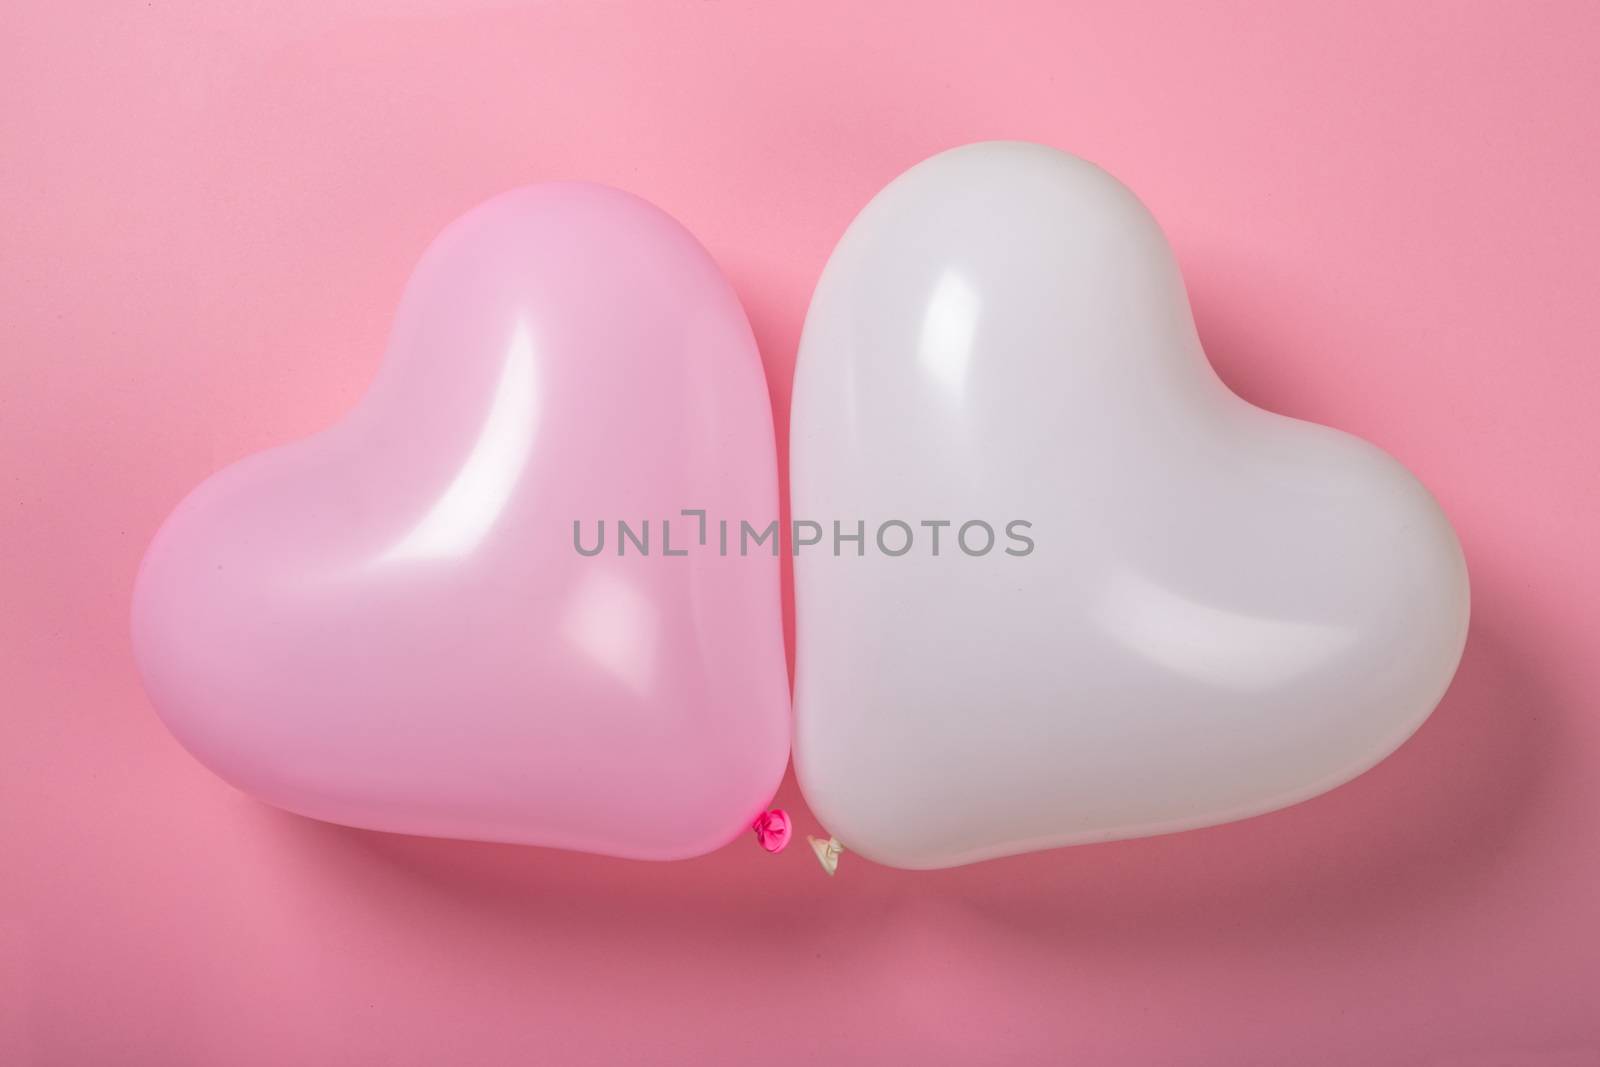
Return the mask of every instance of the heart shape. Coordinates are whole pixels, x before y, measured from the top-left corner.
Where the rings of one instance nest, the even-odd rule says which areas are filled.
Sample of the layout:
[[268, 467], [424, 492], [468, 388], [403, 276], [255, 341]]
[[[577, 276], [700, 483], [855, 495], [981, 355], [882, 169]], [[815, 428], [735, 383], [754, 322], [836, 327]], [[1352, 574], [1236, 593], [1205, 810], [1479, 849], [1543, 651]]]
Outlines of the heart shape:
[[[747, 831], [776, 788], [787, 762], [789, 721], [776, 559], [703, 553], [663, 559], [661, 522], [688, 507], [725, 515], [775, 515], [778, 485], [769, 396], [752, 334], [735, 294], [708, 254], [681, 225], [643, 200], [597, 185], [531, 186], [491, 200], [452, 224], [429, 249], [407, 286], [381, 373], [358, 407], [338, 425], [305, 441], [249, 458], [202, 483], [161, 528], [140, 569], [133, 607], [134, 650], [150, 696], [172, 732], [219, 775], [274, 805], [336, 823], [419, 834], [541, 844], [640, 858], [674, 858], [704, 853]], [[586, 546], [615, 521], [656, 525], [654, 554], [604, 552], [591, 557], [575, 551], [575, 522]], [[680, 546], [696, 536], [691, 516], [669, 531]]]
[[918, 165], [887, 186], [856, 218], [826, 265], [805, 323], [793, 394], [791, 496], [796, 519], [865, 521], [865, 539], [801, 552], [795, 562], [797, 647], [795, 763], [811, 808], [846, 847], [896, 867], [937, 868], [1041, 848], [1186, 829], [1265, 812], [1323, 792], [1368, 768], [1410, 736], [1441, 698], [1463, 650], [1468, 613], [1468, 579], [1456, 536], [1432, 497], [1400, 464], [1359, 438], [1262, 411], [1232, 394], [1216, 377], [1197, 339], [1178, 266], [1159, 227], [1130, 191], [1092, 164], [1038, 145], [990, 142], [949, 151]]

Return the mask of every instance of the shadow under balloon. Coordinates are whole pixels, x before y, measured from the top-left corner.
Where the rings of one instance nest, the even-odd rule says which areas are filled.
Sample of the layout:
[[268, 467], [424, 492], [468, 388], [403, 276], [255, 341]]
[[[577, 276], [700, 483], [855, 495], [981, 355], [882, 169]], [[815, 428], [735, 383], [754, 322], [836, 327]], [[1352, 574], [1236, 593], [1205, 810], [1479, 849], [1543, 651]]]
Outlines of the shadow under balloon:
[[1552, 729], [1558, 717], [1545, 692], [1507, 637], [1482, 623], [1473, 625], [1459, 672], [1442, 704], [1415, 735], [1375, 768], [1333, 791], [1278, 812], [1198, 831], [1034, 854], [952, 872], [945, 887], [952, 899], [1005, 931], [1075, 946], [1182, 945], [1186, 934], [1224, 936], [1233, 943], [1294, 940], [1307, 928], [1379, 930], [1472, 896], [1476, 887], [1507, 871], [1536, 795], [1560, 749]]
[[[769, 856], [744, 838], [707, 857], [675, 863], [634, 862], [538, 848], [406, 837], [326, 825], [254, 806], [299, 861], [385, 900], [380, 920], [411, 929], [400, 917], [426, 913], [431, 928], [513, 955], [548, 950], [553, 939], [663, 952], [737, 952], [755, 971], [778, 973], [788, 960], [853, 957], [915, 930], [931, 938], [976, 935], [988, 951], [1019, 941], [1032, 950], [1086, 957], [1100, 952], [1168, 958], [1224, 940], [1234, 948], [1283, 943], [1344, 927], [1381, 930], [1466, 896], [1508, 863], [1531, 799], [1557, 750], [1548, 699], [1506, 635], [1482, 623], [1473, 626], [1460, 672], [1441, 706], [1412, 739], [1376, 768], [1332, 792], [1280, 812], [1188, 833], [1041, 852], [943, 871], [898, 871], [847, 854], [836, 878], [824, 876], [800, 835], [783, 854]], [[800, 833], [820, 833], [789, 777], [778, 800], [796, 815]]]

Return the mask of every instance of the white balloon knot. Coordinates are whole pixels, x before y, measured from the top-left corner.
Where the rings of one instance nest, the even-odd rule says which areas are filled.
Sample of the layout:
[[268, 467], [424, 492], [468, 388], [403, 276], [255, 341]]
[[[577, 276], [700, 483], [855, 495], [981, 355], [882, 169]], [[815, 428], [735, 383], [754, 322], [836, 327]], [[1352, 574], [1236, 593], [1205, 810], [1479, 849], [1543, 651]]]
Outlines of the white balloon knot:
[[825, 873], [830, 876], [834, 875], [844, 848], [836, 838], [831, 837], [826, 840], [822, 840], [808, 835], [807, 839]]

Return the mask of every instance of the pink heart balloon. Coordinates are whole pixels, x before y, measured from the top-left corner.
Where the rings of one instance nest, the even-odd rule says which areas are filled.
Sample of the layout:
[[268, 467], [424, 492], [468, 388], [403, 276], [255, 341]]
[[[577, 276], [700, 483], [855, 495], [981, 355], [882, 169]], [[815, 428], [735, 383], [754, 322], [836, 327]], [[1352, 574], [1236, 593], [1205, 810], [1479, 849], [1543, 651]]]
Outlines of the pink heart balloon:
[[[139, 573], [133, 607], [134, 650], [149, 693], [168, 727], [203, 762], [242, 790], [288, 810], [347, 825], [408, 833], [538, 844], [639, 858], [679, 858], [710, 851], [746, 831], [774, 792], [788, 760], [789, 716], [776, 558], [768, 552], [720, 555], [683, 508], [764, 522], [777, 515], [776, 457], [769, 399], [753, 336], [732, 288], [694, 237], [653, 205], [618, 191], [588, 184], [547, 184], [516, 190], [478, 207], [448, 228], [426, 253], [404, 293], [385, 363], [369, 393], [342, 423], [310, 439], [249, 458], [210, 478], [180, 505], [156, 536]], [[650, 555], [617, 540], [617, 520], [651, 528]], [[605, 522], [606, 549], [590, 557], [575, 550], [575, 522], [589, 550]], [[661, 554], [667, 519], [675, 554]]]

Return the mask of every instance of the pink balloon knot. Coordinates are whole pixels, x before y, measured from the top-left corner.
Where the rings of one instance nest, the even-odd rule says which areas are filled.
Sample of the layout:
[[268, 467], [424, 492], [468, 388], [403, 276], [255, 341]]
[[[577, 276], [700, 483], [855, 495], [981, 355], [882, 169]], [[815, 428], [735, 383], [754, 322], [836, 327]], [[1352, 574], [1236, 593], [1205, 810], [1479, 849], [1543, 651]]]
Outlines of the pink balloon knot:
[[792, 826], [787, 812], [782, 809], [772, 809], [759, 816], [751, 826], [761, 847], [771, 854], [782, 851], [789, 842], [792, 832]]

